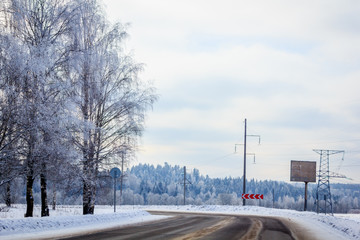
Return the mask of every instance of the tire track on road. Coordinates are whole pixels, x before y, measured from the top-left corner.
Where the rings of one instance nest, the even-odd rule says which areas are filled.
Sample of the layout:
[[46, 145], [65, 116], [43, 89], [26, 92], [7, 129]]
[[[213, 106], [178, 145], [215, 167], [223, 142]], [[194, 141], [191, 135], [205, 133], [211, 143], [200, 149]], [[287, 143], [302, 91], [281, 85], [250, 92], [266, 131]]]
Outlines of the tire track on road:
[[234, 217], [229, 217], [209, 227], [204, 228], [200, 230], [180, 237], [174, 238], [174, 240], [185, 240], [196, 239], [200, 239], [215, 232], [224, 227], [230, 223], [234, 220]]

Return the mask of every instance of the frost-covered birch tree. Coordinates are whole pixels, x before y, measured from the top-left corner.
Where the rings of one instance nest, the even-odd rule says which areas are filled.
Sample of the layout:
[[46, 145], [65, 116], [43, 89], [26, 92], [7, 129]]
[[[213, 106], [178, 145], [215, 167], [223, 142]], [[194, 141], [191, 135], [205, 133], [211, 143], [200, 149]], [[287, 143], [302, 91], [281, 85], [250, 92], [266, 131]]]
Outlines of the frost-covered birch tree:
[[132, 57], [124, 52], [122, 46], [126, 35], [125, 28], [119, 23], [113, 25], [108, 23], [99, 3], [95, 0], [3, 0], [0, 4], [0, 133], [0, 185], [9, 183], [14, 177], [21, 175], [26, 178], [26, 196], [27, 208], [25, 217], [33, 216], [33, 184], [36, 178], [40, 178], [42, 207], [41, 216], [49, 216], [47, 200], [47, 181], [51, 180], [53, 187], [76, 176], [82, 179], [83, 214], [92, 214], [94, 210], [96, 190], [99, 170], [107, 169], [112, 165], [124, 160], [125, 152], [127, 157], [135, 152], [138, 137], [142, 132], [146, 112], [156, 99], [153, 88], [137, 77], [143, 65], [135, 63]]
[[62, 114], [62, 108], [63, 68], [68, 52], [66, 35], [69, 29], [71, 17], [71, 9], [68, 1], [62, 0], [47, 1], [43, 0], [8, 0], [3, 3], [3, 12], [5, 21], [3, 25], [7, 37], [12, 37], [12, 42], [18, 44], [21, 50], [21, 64], [15, 64], [16, 70], [19, 74], [16, 76], [19, 108], [16, 120], [18, 133], [20, 133], [20, 142], [17, 147], [23, 162], [26, 179], [26, 195], [27, 209], [25, 216], [30, 218], [33, 214], [33, 201], [32, 187], [36, 176], [40, 175], [42, 208], [41, 216], [49, 216], [47, 201], [47, 165], [52, 163], [54, 153], [58, 152], [57, 147], [60, 140], [57, 135], [61, 130], [60, 118]]
[[20, 48], [13, 42], [13, 38], [2, 35], [0, 37], [0, 62], [0, 186], [4, 184], [6, 185], [6, 203], [9, 207], [11, 203], [10, 189], [12, 180], [16, 178], [22, 172], [22, 168], [18, 156], [16, 147], [19, 141], [20, 133], [17, 131], [19, 127], [17, 126], [16, 120], [19, 115], [19, 104], [18, 91], [17, 87], [18, 83], [17, 79], [19, 74], [17, 64], [18, 66], [20, 58], [19, 53], [21, 53]]
[[99, 169], [105, 167], [108, 162], [120, 161], [120, 155], [125, 149], [128, 151], [132, 150], [137, 137], [141, 134], [146, 110], [151, 107], [156, 98], [153, 88], [138, 79], [137, 75], [143, 66], [135, 63], [132, 58], [123, 51], [122, 46], [126, 32], [120, 23], [112, 25], [108, 23], [98, 2], [94, 0], [86, 0], [78, 2], [79, 6], [76, 16], [73, 21], [73, 33], [72, 37], [74, 50], [69, 63], [70, 70], [69, 75], [73, 83], [73, 90], [69, 94], [76, 104], [78, 117], [83, 121], [82, 126], [74, 135], [74, 142], [83, 155], [81, 160], [83, 185], [83, 214], [93, 214], [96, 196], [96, 183], [98, 179]]

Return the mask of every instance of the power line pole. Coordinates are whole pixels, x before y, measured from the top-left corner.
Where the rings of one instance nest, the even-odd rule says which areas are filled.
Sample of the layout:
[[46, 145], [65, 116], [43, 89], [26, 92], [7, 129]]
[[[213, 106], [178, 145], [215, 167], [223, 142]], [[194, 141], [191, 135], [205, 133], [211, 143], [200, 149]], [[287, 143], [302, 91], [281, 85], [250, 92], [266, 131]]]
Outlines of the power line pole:
[[[247, 137], [257, 137], [259, 140], [259, 145], [260, 143], [260, 135], [248, 135], [247, 132], [247, 120], [245, 117], [244, 128], [244, 161], [243, 178], [243, 194], [246, 194], [246, 159], [247, 153], [246, 151]], [[247, 205], [246, 204], [245, 199], [243, 199], [243, 206]], [[252, 153], [249, 155], [254, 155], [254, 163], [255, 161], [255, 155], [256, 154]], [[236, 145], [241, 145], [239, 144], [235, 144], [235, 153], [236, 151]]]
[[185, 206], [186, 203], [186, 184], [191, 184], [191, 183], [186, 177], [186, 166], [184, 166], [184, 178], [183, 182], [184, 188], [184, 198], [183, 200]]
[[186, 166], [184, 166], [184, 206], [186, 202]]
[[[122, 174], [120, 180], [120, 206], [121, 204], [122, 195], [123, 185], [123, 178], [124, 174]], [[124, 173], [124, 168], [123, 170], [124, 166], [124, 149], [122, 152], [121, 168], [121, 172]]]
[[[247, 120], [245, 117], [245, 121], [244, 126], [245, 126], [244, 135], [244, 161], [243, 178], [243, 194], [246, 194], [246, 149], [247, 133]], [[243, 200], [243, 205], [244, 207], [246, 203], [245, 201], [245, 197]]]
[[274, 209], [275, 205], [275, 198], [274, 187], [272, 190], [272, 199], [273, 197], [272, 202], [273, 200], [272, 206]]
[[122, 174], [120, 170], [116, 167], [115, 167], [110, 170], [110, 176], [113, 178], [114, 182], [114, 212], [116, 212], [116, 179], [120, 177]]

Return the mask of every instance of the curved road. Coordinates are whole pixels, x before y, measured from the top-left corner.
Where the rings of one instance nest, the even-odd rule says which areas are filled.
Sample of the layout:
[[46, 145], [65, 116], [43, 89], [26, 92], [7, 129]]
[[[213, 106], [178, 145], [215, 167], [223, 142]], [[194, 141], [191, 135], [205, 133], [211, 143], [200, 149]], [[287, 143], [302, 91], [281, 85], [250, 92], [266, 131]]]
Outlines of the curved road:
[[72, 237], [67, 239], [77, 240], [84, 239], [88, 240], [95, 239], [106, 239], [110, 240], [121, 239], [149, 239], [153, 240], [158, 239], [235, 239], [241, 239], [245, 240], [256, 239], [263, 240], [267, 239], [288, 240], [292, 240], [297, 239], [286, 226], [278, 219], [269, 217], [249, 216], [234, 215], [214, 214], [186, 213], [162, 212], [153, 212], [151, 214], [169, 215], [173, 217], [158, 221], [144, 223], [137, 225], [123, 227], [85, 235]]

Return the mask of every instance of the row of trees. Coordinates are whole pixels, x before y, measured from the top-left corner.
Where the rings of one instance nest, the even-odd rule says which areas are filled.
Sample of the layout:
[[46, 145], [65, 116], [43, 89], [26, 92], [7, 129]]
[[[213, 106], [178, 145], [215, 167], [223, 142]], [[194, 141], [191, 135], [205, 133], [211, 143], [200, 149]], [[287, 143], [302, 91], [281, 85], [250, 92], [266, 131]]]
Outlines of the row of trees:
[[[176, 166], [171, 166], [165, 163], [163, 166], [156, 166], [145, 164], [140, 164], [127, 169], [124, 174], [123, 185], [119, 184], [117, 194], [118, 204], [127, 205], [184, 205], [183, 168]], [[186, 204], [199, 205], [242, 205], [242, 178], [239, 177], [213, 178], [201, 175], [197, 169], [187, 172], [186, 176], [191, 184], [186, 184], [185, 198]], [[246, 204], [287, 209], [292, 209], [302, 211], [304, 206], [304, 184], [273, 181], [257, 181], [253, 179], [246, 182], [247, 184], [249, 193], [257, 193], [264, 194], [264, 200], [247, 200]], [[333, 210], [337, 213], [346, 213], [353, 210], [360, 209], [360, 184], [332, 184], [331, 188], [333, 200]], [[113, 181], [108, 171], [101, 172], [101, 177], [97, 184], [97, 204], [106, 205], [113, 205]], [[56, 196], [58, 204], [68, 205], [75, 204], [81, 204], [82, 200], [80, 189], [81, 179], [75, 179], [72, 183], [72, 188], [67, 188], [63, 186], [59, 188]], [[308, 211], [316, 211], [316, 184], [309, 184], [308, 197]], [[21, 193], [21, 185], [22, 179], [18, 178], [13, 184], [14, 198], [14, 202], [23, 203], [25, 200]], [[34, 185], [35, 195], [35, 202], [41, 203], [40, 190], [40, 185], [38, 182]]]
[[[131, 168], [126, 171], [125, 189], [122, 198], [123, 204], [155, 204], [176, 205], [183, 204], [183, 169], [179, 166], [171, 166], [166, 163], [163, 166], [159, 165], [155, 166], [146, 164], [140, 164]], [[242, 187], [243, 179], [239, 177], [213, 178], [201, 175], [197, 168], [187, 172], [186, 177], [191, 184], [186, 184], [186, 204], [204, 205], [242, 205]], [[268, 180], [262, 181], [252, 179], [247, 181], [247, 187], [248, 193], [263, 194], [264, 200], [247, 200], [246, 204], [287, 209], [292, 209], [301, 211], [304, 207], [304, 183], [288, 183]], [[333, 203], [333, 211], [339, 213], [346, 213], [351, 210], [360, 208], [360, 184], [332, 184], [331, 187]], [[308, 195], [308, 211], [316, 211], [316, 191], [317, 183], [309, 184]], [[107, 204], [111, 203], [110, 192], [107, 199]], [[111, 182], [108, 182], [105, 186], [110, 186]]]
[[7, 198], [10, 202], [11, 182], [18, 177], [24, 175], [26, 187], [26, 217], [32, 217], [34, 204], [33, 187], [35, 179], [40, 179], [42, 208], [41, 215], [48, 216], [47, 184], [50, 180], [54, 186], [65, 185], [76, 177], [81, 179], [83, 208], [83, 214], [92, 214], [94, 210], [98, 177], [101, 170], [116, 162], [125, 151], [130, 155], [135, 151], [137, 138], [141, 133], [146, 112], [156, 99], [154, 89], [148, 84], [141, 81], [137, 76], [143, 65], [134, 62], [133, 58], [124, 52], [123, 45], [126, 34], [125, 27], [119, 23], [112, 24], [108, 22], [100, 4], [95, 0], [2, 0], [0, 6], [0, 186], [5, 186]]

